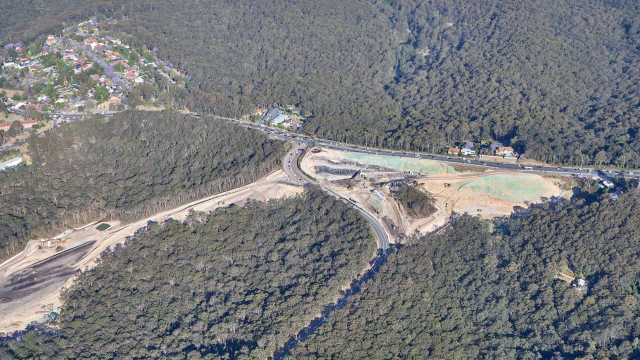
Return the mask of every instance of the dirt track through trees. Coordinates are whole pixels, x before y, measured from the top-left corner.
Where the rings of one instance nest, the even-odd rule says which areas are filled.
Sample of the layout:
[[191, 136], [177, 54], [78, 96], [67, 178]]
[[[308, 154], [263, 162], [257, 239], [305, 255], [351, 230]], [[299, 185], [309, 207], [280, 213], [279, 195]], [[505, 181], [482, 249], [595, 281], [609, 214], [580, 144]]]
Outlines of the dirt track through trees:
[[61, 306], [60, 295], [63, 288], [71, 285], [76, 273], [92, 268], [105, 250], [123, 243], [139, 229], [145, 226], [148, 221], [162, 222], [168, 219], [183, 221], [191, 211], [209, 212], [231, 204], [242, 205], [248, 200], [265, 201], [293, 196], [303, 193], [303, 188], [291, 182], [283, 171], [279, 170], [251, 184], [189, 203], [129, 224], [121, 224], [117, 221], [109, 222], [111, 228], [102, 232], [95, 229], [95, 222], [65, 233], [61, 241], [71, 244], [72, 250], [57, 253], [51, 249], [39, 249], [36, 241], [31, 241], [25, 250], [0, 265], [0, 329], [0, 333], [14, 331], [22, 329], [31, 322], [41, 320], [48, 314], [42, 310]]

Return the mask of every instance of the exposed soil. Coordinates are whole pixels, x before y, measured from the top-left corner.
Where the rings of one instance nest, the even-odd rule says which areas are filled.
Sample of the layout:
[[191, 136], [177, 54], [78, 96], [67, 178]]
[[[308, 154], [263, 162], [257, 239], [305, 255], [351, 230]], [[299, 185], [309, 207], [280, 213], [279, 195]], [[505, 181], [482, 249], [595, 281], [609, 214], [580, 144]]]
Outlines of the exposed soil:
[[[355, 201], [361, 206], [377, 216], [383, 223], [388, 224], [389, 232], [394, 235], [393, 241], [402, 242], [404, 238], [416, 234], [422, 234], [433, 231], [446, 224], [452, 213], [466, 213], [479, 216], [486, 219], [510, 214], [516, 206], [524, 206], [555, 196], [566, 196], [571, 195], [564, 184], [571, 180], [555, 177], [546, 177], [535, 174], [492, 170], [475, 166], [451, 165], [431, 160], [353, 153], [321, 148], [317, 148], [307, 153], [301, 164], [303, 170], [336, 192]], [[419, 218], [409, 216], [393, 197], [390, 191], [389, 182], [400, 181], [413, 184], [433, 195], [436, 201], [437, 212], [427, 217]]]
[[220, 194], [211, 196], [152, 216], [129, 224], [122, 224], [116, 220], [107, 223], [112, 226], [103, 232], [96, 229], [100, 221], [96, 221], [79, 228], [68, 230], [51, 239], [31, 240], [23, 251], [0, 265], [0, 293], [5, 289], [9, 289], [19, 281], [26, 281], [20, 278], [18, 274], [30, 274], [43, 269], [36, 277], [42, 279], [43, 274], [47, 276], [54, 270], [38, 268], [37, 263], [67, 249], [71, 249], [88, 241], [95, 241], [78, 257], [70, 256], [59, 260], [60, 264], [56, 264], [54, 277], [42, 283], [34, 283], [32, 288], [24, 287], [23, 297], [15, 299], [6, 298], [0, 302], [0, 333], [23, 329], [32, 321], [42, 321], [48, 313], [47, 309], [61, 307], [60, 292], [73, 283], [75, 272], [87, 270], [95, 266], [100, 255], [103, 251], [118, 244], [122, 244], [140, 228], [145, 226], [149, 221], [162, 222], [171, 218], [182, 222], [191, 211], [209, 212], [231, 204], [242, 205], [248, 200], [265, 201], [294, 196], [303, 193], [303, 188], [291, 183], [283, 171], [277, 171], [251, 184]]
[[540, 202], [545, 198], [568, 196], [569, 192], [561, 188], [562, 180], [557, 178], [549, 178], [534, 174], [528, 174], [508, 172], [486, 172], [475, 176], [466, 176], [446, 175], [433, 178], [419, 179], [418, 184], [425, 190], [431, 193], [437, 200], [439, 207], [448, 213], [466, 213], [479, 216], [486, 219], [511, 214], [515, 206], [525, 207], [529, 204]]

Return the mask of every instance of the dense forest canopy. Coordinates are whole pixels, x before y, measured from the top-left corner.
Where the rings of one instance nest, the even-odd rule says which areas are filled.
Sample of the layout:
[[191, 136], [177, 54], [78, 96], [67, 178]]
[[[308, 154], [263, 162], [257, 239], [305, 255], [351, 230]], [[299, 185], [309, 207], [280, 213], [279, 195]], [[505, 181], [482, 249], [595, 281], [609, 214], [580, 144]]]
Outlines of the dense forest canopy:
[[427, 235], [391, 254], [381, 271], [352, 302], [339, 312], [292, 355], [292, 359], [338, 358], [359, 359], [390, 359], [425, 358], [448, 359], [485, 358], [575, 358], [619, 359], [640, 357], [640, 265], [637, 260], [640, 255], [640, 193], [633, 191], [614, 201], [605, 199], [588, 204], [581, 200], [570, 203], [548, 204], [499, 222], [493, 232], [487, 223], [466, 216], [458, 219], [444, 233]]
[[[186, 91], [177, 93], [176, 104], [204, 114], [201, 119], [170, 112], [153, 113], [125, 112], [108, 119], [93, 119], [55, 129], [28, 141], [32, 164], [0, 173], [0, 261], [20, 250], [29, 239], [103, 217], [133, 219], [216, 192], [244, 185], [278, 168], [286, 148], [262, 134], [207, 117], [210, 113], [238, 117], [254, 110], [255, 104], [295, 104], [311, 116], [302, 131], [328, 138], [362, 144], [439, 152], [460, 141], [500, 141], [530, 158], [580, 165], [640, 166], [640, 2], [633, 0], [352, 0], [177, 1], [162, 0], [5, 0], [0, 11], [0, 44], [30, 40], [93, 16], [118, 20], [111, 27], [133, 45], [146, 47], [187, 73]], [[403, 359], [408, 358], [640, 358], [640, 193], [635, 190], [598, 198], [598, 192], [536, 206], [491, 223], [467, 216], [456, 217], [446, 229], [393, 249], [379, 273], [311, 336], [292, 350], [291, 358]], [[346, 205], [311, 188], [298, 198], [219, 209], [212, 214], [192, 214], [185, 223], [151, 225], [125, 245], [106, 254], [95, 269], [85, 272], [64, 295], [64, 306], [57, 327], [39, 327], [0, 342], [0, 358], [211, 358], [234, 359], [266, 358], [306, 324], [365, 268], [376, 247], [366, 221]], [[394, 194], [410, 215], [425, 216], [434, 210], [431, 197], [408, 186]]]
[[503, 0], [472, 2], [460, 0], [407, 1], [414, 4], [401, 11], [411, 32], [409, 45], [403, 47], [402, 56], [399, 60], [401, 77], [390, 92], [401, 102], [407, 116], [396, 135], [420, 143], [422, 134], [441, 134], [441, 141], [495, 139], [514, 145], [517, 150], [537, 159], [578, 164], [603, 163], [638, 165], [640, 97], [640, 5], [637, 1], [605, 1], [537, 0], [533, 1]]
[[366, 221], [347, 205], [312, 188], [297, 198], [263, 203], [251, 203], [242, 208], [235, 206], [219, 209], [210, 215], [196, 213], [185, 223], [172, 222], [153, 226], [103, 258], [97, 267], [81, 274], [74, 286], [64, 294], [64, 305], [56, 332], [29, 331], [17, 340], [0, 342], [0, 359], [66, 358], [264, 359], [308, 321], [366, 266], [376, 249]]
[[307, 132], [351, 142], [440, 152], [457, 141], [498, 140], [535, 159], [574, 164], [640, 166], [638, 130], [640, 113], [640, 3], [633, 0], [535, 0], [531, 1], [507, 0], [470, 1], [456, 0], [256, 1], [245, 0], [204, 2], [192, 0], [178, 3], [166, 0], [141, 1], [107, 0], [86, 2], [77, 0], [11, 1], [0, 15], [0, 41], [9, 41], [60, 27], [62, 18], [75, 22], [82, 16], [98, 15], [121, 20], [115, 29], [129, 34], [135, 43], [158, 50], [158, 54], [190, 73], [189, 94], [178, 99], [194, 110], [235, 116], [251, 111], [256, 103], [293, 103], [314, 115], [304, 128]]
[[164, 208], [185, 203], [190, 200], [244, 185], [278, 168], [285, 150], [283, 143], [272, 141], [259, 132], [238, 127], [227, 122], [208, 118], [199, 118], [168, 112], [159, 113], [125, 112], [108, 119], [95, 119], [67, 125], [48, 131], [44, 136], [32, 137], [29, 142], [29, 153], [33, 161], [32, 166], [22, 166], [9, 171], [0, 172], [0, 195], [2, 199], [0, 210], [0, 260], [22, 249], [28, 238], [49, 234], [63, 226], [84, 224], [107, 216], [128, 220], [143, 217]]

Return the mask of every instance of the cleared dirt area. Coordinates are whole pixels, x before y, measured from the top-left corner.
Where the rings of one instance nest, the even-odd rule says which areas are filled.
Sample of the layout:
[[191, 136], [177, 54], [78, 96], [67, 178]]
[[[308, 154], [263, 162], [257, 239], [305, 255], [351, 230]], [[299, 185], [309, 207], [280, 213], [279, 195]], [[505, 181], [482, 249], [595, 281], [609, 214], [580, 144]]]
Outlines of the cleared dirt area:
[[[302, 170], [339, 194], [356, 202], [381, 220], [393, 236], [393, 241], [400, 242], [408, 236], [430, 232], [446, 224], [452, 213], [466, 213], [484, 218], [490, 218], [510, 214], [516, 206], [521, 206], [542, 201], [547, 198], [571, 195], [563, 184], [567, 179], [544, 177], [536, 174], [491, 170], [484, 168], [460, 165], [452, 165], [439, 161], [392, 156], [376, 155], [319, 148], [310, 150], [301, 163]], [[407, 184], [430, 193], [435, 199], [436, 212], [425, 218], [417, 218], [409, 216], [406, 211], [394, 198], [392, 192], [393, 185], [398, 183]]]
[[[12, 113], [8, 113], [0, 112], [0, 124], [7, 123], [11, 123], [14, 121], [23, 119], [23, 117], [19, 115]], [[2, 88], [0, 88], [0, 94], [4, 93], [6, 97], [10, 98], [16, 95], [23, 96], [25, 92], [21, 90], [17, 90]]]
[[446, 224], [449, 215], [435, 203], [437, 211], [426, 218], [416, 218], [409, 216], [404, 208], [394, 199], [390, 185], [397, 181], [410, 183], [419, 177], [428, 174], [439, 176], [447, 174], [456, 174], [460, 172], [451, 166], [436, 161], [345, 152], [329, 149], [320, 149], [316, 148], [308, 152], [301, 162], [302, 170], [316, 179], [324, 186], [346, 198], [357, 203], [384, 224], [386, 232], [390, 234], [390, 241], [396, 243], [401, 242], [408, 236], [430, 232]]
[[138, 105], [137, 107], [136, 105], [136, 110], [140, 111], [157, 112], [164, 111], [165, 109], [166, 108], [162, 106], [150, 105]]
[[[227, 192], [215, 195], [169, 210], [130, 224], [122, 224], [117, 221], [104, 222], [96, 221], [79, 228], [67, 230], [51, 239], [41, 239], [30, 241], [25, 250], [0, 265], [0, 294], [6, 294], [0, 301], [0, 333], [20, 330], [33, 321], [42, 321], [48, 313], [47, 309], [57, 308], [61, 305], [60, 294], [63, 288], [70, 286], [73, 282], [75, 273], [89, 269], [95, 266], [100, 254], [107, 249], [123, 243], [139, 229], [147, 225], [148, 221], [161, 222], [171, 218], [182, 222], [191, 211], [209, 212], [231, 204], [242, 205], [250, 200], [265, 201], [294, 196], [303, 193], [303, 187], [291, 183], [283, 171], [277, 171], [256, 182]], [[20, 293], [16, 292], [18, 282], [31, 285], [31, 287], [20, 286]], [[66, 256], [55, 255], [66, 249], [71, 249]], [[55, 261], [47, 261], [54, 255], [58, 256]], [[109, 228], [101, 231], [96, 228], [105, 228], [108, 223]], [[83, 243], [94, 242], [84, 248]], [[75, 251], [76, 246], [81, 250]]]
[[419, 179], [418, 183], [421, 188], [431, 193], [437, 199], [439, 207], [449, 214], [453, 212], [460, 213], [466, 213], [484, 218], [491, 218], [510, 214], [515, 206], [525, 207], [529, 204], [543, 201], [545, 198], [570, 196], [570, 192], [562, 190], [563, 179], [545, 177], [536, 174], [492, 171], [480, 174], [463, 176], [453, 175]]

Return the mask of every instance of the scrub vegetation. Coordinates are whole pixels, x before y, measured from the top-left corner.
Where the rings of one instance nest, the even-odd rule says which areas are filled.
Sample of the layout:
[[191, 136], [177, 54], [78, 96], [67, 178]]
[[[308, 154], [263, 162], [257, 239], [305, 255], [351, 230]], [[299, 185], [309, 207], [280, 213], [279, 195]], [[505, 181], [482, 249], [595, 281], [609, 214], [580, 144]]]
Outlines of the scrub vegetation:
[[435, 204], [435, 200], [432, 195], [413, 186], [405, 184], [403, 184], [393, 191], [393, 196], [405, 210], [409, 216], [417, 218], [425, 218], [431, 215], [437, 211]]

